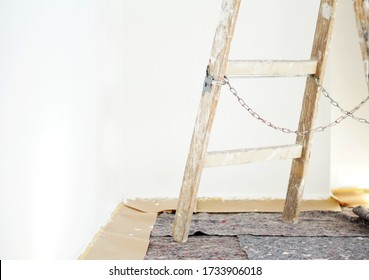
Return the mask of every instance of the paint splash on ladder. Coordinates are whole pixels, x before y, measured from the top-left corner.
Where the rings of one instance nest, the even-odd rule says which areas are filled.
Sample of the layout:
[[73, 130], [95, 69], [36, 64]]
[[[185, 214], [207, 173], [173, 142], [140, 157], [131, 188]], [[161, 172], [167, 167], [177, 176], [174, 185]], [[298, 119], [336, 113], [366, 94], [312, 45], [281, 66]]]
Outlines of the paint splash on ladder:
[[332, 14], [333, 10], [331, 6], [329, 4], [325, 3], [322, 6], [322, 15], [325, 19], [329, 20]]

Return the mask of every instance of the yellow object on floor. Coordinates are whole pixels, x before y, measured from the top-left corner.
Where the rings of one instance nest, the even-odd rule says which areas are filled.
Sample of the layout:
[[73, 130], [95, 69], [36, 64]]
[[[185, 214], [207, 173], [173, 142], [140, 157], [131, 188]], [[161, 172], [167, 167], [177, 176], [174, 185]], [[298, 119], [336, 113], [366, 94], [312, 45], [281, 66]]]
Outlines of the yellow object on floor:
[[362, 206], [369, 207], [369, 189], [356, 188], [352, 187], [353, 188], [341, 188], [333, 189], [332, 192], [332, 197], [337, 200], [340, 205], [346, 207], [351, 207]]

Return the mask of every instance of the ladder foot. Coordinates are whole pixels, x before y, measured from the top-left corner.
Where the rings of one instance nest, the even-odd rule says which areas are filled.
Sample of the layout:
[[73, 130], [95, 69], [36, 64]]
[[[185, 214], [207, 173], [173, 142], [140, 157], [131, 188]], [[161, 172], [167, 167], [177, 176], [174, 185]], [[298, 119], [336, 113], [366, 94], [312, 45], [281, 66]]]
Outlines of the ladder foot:
[[284, 213], [283, 214], [282, 218], [284, 222], [292, 224], [295, 224], [299, 222], [299, 217], [297, 216], [292, 216], [288, 214]]

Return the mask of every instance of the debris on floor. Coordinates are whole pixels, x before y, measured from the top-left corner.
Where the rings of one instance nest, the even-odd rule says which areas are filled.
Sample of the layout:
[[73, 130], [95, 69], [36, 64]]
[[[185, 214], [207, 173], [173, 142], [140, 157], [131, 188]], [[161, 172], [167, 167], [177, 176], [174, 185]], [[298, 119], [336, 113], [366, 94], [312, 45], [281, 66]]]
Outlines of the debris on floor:
[[366, 208], [362, 206], [358, 206], [354, 208], [353, 207], [353, 212], [359, 216], [360, 218], [364, 219], [364, 220], [369, 222], [369, 210]]

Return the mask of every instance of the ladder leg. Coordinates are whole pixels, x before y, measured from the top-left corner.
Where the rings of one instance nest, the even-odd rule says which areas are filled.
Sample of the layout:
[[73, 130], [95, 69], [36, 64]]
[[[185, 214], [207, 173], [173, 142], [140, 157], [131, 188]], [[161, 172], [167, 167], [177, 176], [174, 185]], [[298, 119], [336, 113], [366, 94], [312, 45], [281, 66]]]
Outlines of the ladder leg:
[[[310, 133], [303, 136], [297, 136], [296, 143], [303, 145], [301, 157], [293, 160], [291, 170], [283, 215], [283, 219], [288, 222], [296, 223], [298, 220], [302, 196], [306, 177], [310, 154], [312, 139], [313, 135]], [[324, 73], [328, 55], [329, 42], [331, 37], [336, 5], [336, 0], [321, 0], [317, 24], [312, 51], [311, 60], [318, 60], [317, 68], [315, 76], [319, 79], [321, 84], [324, 77]], [[303, 101], [299, 124], [299, 131], [306, 131], [312, 129], [317, 113], [319, 97], [318, 87], [312, 79], [308, 79], [306, 85]]]
[[359, 38], [360, 45], [362, 56], [362, 57], [364, 64], [365, 76], [368, 87], [369, 87], [369, 39], [368, 35], [369, 31], [369, 15], [368, 11], [365, 6], [369, 3], [365, 0], [355, 0], [354, 2], [354, 6], [356, 17], [356, 21]]
[[193, 212], [196, 204], [198, 188], [200, 181], [212, 125], [214, 119], [216, 108], [220, 93], [221, 86], [216, 84], [211, 85], [213, 80], [218, 81], [223, 79], [227, 64], [231, 40], [233, 35], [240, 4], [240, 0], [223, 0], [219, 23], [215, 35], [206, 77], [194, 129], [181, 189], [176, 212], [173, 228], [173, 239], [178, 242], [186, 242], [187, 240]]

